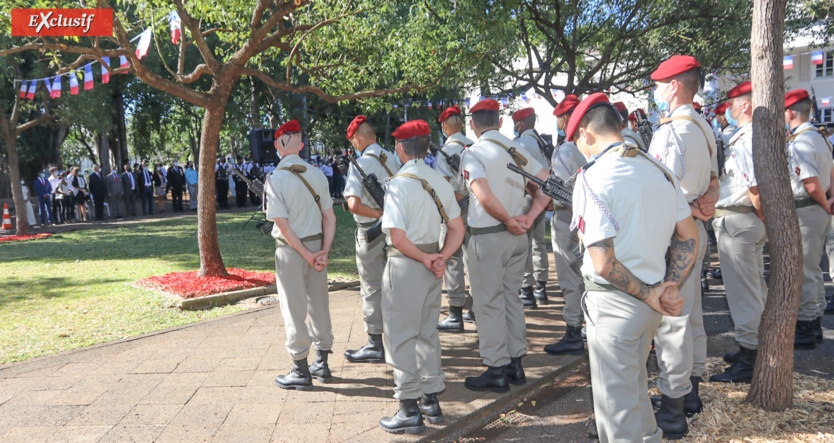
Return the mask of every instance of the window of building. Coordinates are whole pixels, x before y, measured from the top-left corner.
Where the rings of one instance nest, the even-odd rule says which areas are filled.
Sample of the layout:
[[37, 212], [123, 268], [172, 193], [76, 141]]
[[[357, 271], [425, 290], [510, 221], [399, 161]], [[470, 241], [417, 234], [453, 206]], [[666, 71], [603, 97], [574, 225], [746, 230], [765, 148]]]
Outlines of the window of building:
[[829, 77], [834, 76], [834, 50], [824, 51], [823, 63], [814, 65], [816, 74], [816, 77]]
[[822, 108], [824, 109], [820, 109], [821, 122], [834, 122], [834, 108]]

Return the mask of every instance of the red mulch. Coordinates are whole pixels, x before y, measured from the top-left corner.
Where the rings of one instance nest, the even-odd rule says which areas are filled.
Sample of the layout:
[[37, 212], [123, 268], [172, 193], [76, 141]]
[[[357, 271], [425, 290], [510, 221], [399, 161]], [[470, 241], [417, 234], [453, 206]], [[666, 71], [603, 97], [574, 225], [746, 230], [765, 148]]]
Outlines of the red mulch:
[[227, 269], [229, 275], [225, 277], [197, 277], [198, 271], [171, 273], [160, 276], [153, 276], [137, 281], [139, 285], [172, 293], [186, 299], [233, 291], [271, 285], [275, 284], [276, 278], [274, 273], [253, 272], [232, 268]]
[[32, 240], [49, 237], [53, 234], [49, 233], [43, 233], [34, 235], [16, 236], [12, 236], [0, 237], [0, 242], [8, 242], [17, 241]]

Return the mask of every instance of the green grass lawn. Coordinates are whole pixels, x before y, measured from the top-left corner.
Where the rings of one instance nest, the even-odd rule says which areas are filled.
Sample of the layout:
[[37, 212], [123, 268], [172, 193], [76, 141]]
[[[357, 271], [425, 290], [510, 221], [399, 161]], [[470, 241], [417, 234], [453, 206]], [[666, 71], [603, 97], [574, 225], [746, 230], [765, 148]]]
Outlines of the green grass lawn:
[[[171, 299], [151, 290], [132, 287], [131, 283], [146, 277], [199, 269], [196, 216], [182, 219], [154, 221], [121, 227], [93, 229], [57, 235], [47, 239], [0, 244], [0, 280], [4, 284], [0, 297], [0, 364], [119, 339], [238, 311], [243, 308], [232, 306], [219, 307], [206, 311], [180, 311]], [[218, 215], [219, 243], [226, 267], [265, 272], [274, 272], [274, 239], [263, 235], [251, 222], [246, 229], [240, 230], [250, 213]], [[329, 262], [329, 277], [356, 278], [353, 229], [355, 225], [350, 214], [336, 206], [337, 232]]]

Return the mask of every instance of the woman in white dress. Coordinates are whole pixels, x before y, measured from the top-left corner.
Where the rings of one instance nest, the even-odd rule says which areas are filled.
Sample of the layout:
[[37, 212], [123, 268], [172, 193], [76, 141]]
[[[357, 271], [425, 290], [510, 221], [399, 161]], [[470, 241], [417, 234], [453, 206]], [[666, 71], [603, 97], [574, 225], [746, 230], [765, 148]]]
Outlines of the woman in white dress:
[[25, 180], [21, 180], [21, 184], [23, 197], [25, 204], [27, 216], [27, 221], [29, 226], [35, 226], [36, 222], [32, 204], [30, 200], [30, 194], [28, 188], [25, 184]]

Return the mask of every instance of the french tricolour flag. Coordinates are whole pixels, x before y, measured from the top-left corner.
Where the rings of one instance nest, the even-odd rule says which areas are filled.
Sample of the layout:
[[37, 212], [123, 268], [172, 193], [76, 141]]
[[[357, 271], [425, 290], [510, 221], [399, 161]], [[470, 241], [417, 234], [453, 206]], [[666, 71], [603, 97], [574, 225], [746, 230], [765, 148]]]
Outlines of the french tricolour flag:
[[[120, 68], [125, 68], [129, 67], [129, 64], [127, 58], [124, 56], [120, 56]], [[128, 72], [123, 72], [123, 74], [126, 74]]]
[[19, 92], [19, 97], [21, 98], [25, 98], [27, 93], [27, 83], [26, 81], [22, 81], [21, 84], [21, 88]]
[[52, 87], [51, 96], [53, 98], [60, 98], [61, 94], [62, 85], [61, 76], [56, 76], [55, 75], [54, 80]]
[[824, 59], [823, 52], [819, 51], [820, 52], [816, 52], [812, 53], [812, 64], [819, 65], [823, 64], [824, 63]]
[[830, 99], [830, 97], [826, 97], [821, 100], [821, 105], [824, 106], [829, 106], [831, 102]]
[[140, 36], [139, 41], [137, 45], [136, 54], [137, 58], [142, 59], [147, 53], [149, 48], [152, 32], [151, 34], [151, 29], [145, 29]]
[[104, 63], [101, 67], [101, 69], [102, 83], [105, 84], [109, 83], [110, 77], [109, 67], [110, 62], [110, 58], [108, 57], [102, 57]]
[[48, 78], [43, 80], [44, 83], [50, 97], [52, 97], [52, 90], [51, 83], [51, 79]]
[[28, 91], [26, 97], [26, 98], [30, 99], [34, 99], [35, 94], [37, 85], [37, 81], [31, 81], [29, 85]]
[[783, 68], [784, 70], [788, 70], [793, 69], [793, 60], [792, 56], [785, 56], [783, 59]]
[[70, 91], [71, 95], [77, 95], [79, 91], [78, 80], [74, 70], [72, 71], [71, 71], [69, 75], [70, 83]]
[[176, 11], [172, 11], [169, 16], [169, 20], [171, 31], [171, 40], [173, 44], [178, 44], [181, 37], [181, 20]]
[[85, 90], [89, 90], [93, 89], [94, 85], [93, 79], [92, 68], [91, 64], [89, 64], [85, 66], [84, 78], [84, 88]]

